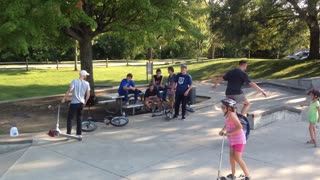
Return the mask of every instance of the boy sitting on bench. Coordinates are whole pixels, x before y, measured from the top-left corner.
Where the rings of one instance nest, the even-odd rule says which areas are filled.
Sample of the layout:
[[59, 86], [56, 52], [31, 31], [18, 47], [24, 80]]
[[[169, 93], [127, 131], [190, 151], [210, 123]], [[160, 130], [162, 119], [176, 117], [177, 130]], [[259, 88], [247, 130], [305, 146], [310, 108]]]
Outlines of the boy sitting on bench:
[[140, 91], [135, 86], [135, 84], [133, 80], [132, 81], [133, 75], [130, 73], [128, 73], [126, 78], [122, 80], [119, 86], [118, 91], [118, 92], [120, 96], [124, 96], [125, 101], [125, 105], [129, 105], [128, 98], [128, 94], [134, 94], [135, 103], [136, 105], [137, 101]]
[[151, 105], [152, 105], [156, 103], [157, 103], [157, 105], [158, 109], [161, 105], [161, 101], [159, 97], [158, 96], [158, 92], [154, 85], [151, 83], [145, 93], [144, 100], [145, 105], [148, 111], [152, 111], [152, 109]]

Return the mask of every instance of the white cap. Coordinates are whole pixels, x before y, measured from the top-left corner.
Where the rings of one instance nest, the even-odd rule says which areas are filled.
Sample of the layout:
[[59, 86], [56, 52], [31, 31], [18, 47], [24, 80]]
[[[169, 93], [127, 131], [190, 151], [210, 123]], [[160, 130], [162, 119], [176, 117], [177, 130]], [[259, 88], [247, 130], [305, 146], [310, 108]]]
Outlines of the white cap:
[[86, 70], [81, 70], [80, 72], [80, 76], [86, 76], [90, 75], [89, 72], [88, 74]]

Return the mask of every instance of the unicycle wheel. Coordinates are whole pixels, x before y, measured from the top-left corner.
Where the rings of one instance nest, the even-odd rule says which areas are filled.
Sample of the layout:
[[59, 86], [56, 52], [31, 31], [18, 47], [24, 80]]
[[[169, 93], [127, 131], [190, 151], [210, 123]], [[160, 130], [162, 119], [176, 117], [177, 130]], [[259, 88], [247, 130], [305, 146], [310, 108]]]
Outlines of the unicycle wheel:
[[89, 121], [84, 121], [83, 120], [82, 125], [81, 127], [82, 131], [87, 132], [91, 132], [96, 130], [97, 128], [97, 126], [95, 122]]
[[124, 126], [128, 124], [129, 120], [128, 118], [123, 116], [118, 116], [120, 117], [115, 117], [110, 120], [110, 124], [111, 124], [116, 127], [120, 127]]

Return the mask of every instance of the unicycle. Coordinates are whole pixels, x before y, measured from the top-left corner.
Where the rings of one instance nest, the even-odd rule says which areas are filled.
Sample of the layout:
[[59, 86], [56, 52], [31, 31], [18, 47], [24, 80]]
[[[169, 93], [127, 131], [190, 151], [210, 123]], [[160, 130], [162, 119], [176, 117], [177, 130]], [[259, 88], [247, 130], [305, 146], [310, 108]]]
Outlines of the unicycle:
[[110, 112], [108, 113], [111, 114], [111, 115], [101, 119], [93, 118], [93, 117], [90, 110], [90, 106], [89, 105], [88, 112], [88, 117], [86, 121], [82, 121], [82, 131], [87, 132], [91, 132], [96, 130], [97, 128], [98, 127], [96, 122], [102, 122], [108, 125], [110, 124], [115, 127], [120, 127], [124, 126], [128, 124], [129, 120], [125, 115], [125, 113], [122, 114], [122, 116], [114, 116], [114, 114]]

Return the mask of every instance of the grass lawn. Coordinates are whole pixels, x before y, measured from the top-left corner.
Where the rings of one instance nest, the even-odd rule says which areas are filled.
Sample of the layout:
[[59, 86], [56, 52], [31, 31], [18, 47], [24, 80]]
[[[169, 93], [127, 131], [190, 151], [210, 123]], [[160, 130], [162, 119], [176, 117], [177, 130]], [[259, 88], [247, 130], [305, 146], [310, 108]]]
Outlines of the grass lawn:
[[[78, 78], [78, 72], [73, 71], [73, 68], [61, 68], [58, 70], [54, 69], [38, 70], [24, 71], [26, 70], [6, 70], [0, 71], [1, 78], [0, 81], [1, 88], [0, 95], [0, 101], [38, 96], [42, 96], [60, 94], [64, 94], [67, 89], [69, 83], [74, 79]], [[287, 79], [311, 77], [320, 76], [319, 65], [319, 61], [275, 60], [253, 59], [255, 60], [249, 60], [248, 73], [251, 79]], [[103, 67], [94, 67], [94, 79], [96, 84], [108, 84], [116, 86], [118, 85], [121, 79], [125, 78], [126, 74], [130, 72], [133, 73], [133, 80], [138, 84], [143, 84], [147, 83], [146, 78], [146, 70], [145, 66], [123, 66], [119, 67], [111, 67], [107, 68]], [[228, 70], [237, 66], [237, 62], [241, 59], [227, 59], [223, 60], [219, 59], [217, 60], [188, 64], [188, 71], [196, 81], [208, 80], [212, 79], [212, 83], [216, 76], [224, 74]], [[154, 69], [161, 68], [164, 76], [167, 76], [167, 70], [168, 65], [164, 66], [155, 66]], [[176, 72], [179, 71], [179, 65], [174, 65]]]

